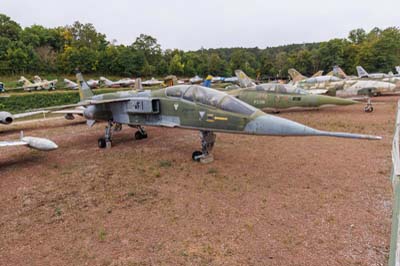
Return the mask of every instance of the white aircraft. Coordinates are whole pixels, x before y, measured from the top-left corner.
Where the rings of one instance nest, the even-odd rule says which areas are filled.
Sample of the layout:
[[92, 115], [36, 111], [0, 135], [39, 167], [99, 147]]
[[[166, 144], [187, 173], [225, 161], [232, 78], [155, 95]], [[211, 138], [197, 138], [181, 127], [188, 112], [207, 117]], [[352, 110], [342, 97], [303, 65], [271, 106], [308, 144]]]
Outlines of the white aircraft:
[[132, 86], [135, 84], [135, 80], [134, 79], [126, 78], [116, 81], [112, 81], [104, 77], [100, 77], [100, 81], [107, 87], [117, 88], [120, 87], [127, 87]]
[[5, 141], [0, 141], [0, 148], [4, 147], [17, 146], [25, 146], [34, 149], [42, 151], [49, 151], [54, 150], [58, 148], [58, 145], [52, 141], [48, 139], [35, 137], [26, 136], [26, 138], [22, 132], [21, 131], [21, 135], [19, 140]]
[[17, 81], [24, 84], [23, 85], [22, 88], [27, 91], [38, 90], [43, 90], [41, 89], [48, 90], [55, 90], [56, 82], [57, 84], [57, 79], [49, 81], [45, 80], [42, 80], [39, 76], [35, 76], [34, 79], [34, 83], [30, 82], [29, 80], [22, 76], [21, 76], [20, 80]]
[[189, 79], [189, 82], [192, 84], [198, 84], [202, 82], [203, 80], [202, 78], [197, 75], [196, 76]]
[[72, 89], [78, 89], [78, 84], [68, 79], [64, 78], [64, 83], [66, 84], [65, 88]]
[[153, 77], [153, 78], [150, 79], [152, 80], [147, 80], [141, 83], [144, 86], [151, 86], [160, 85], [164, 82], [157, 80]]

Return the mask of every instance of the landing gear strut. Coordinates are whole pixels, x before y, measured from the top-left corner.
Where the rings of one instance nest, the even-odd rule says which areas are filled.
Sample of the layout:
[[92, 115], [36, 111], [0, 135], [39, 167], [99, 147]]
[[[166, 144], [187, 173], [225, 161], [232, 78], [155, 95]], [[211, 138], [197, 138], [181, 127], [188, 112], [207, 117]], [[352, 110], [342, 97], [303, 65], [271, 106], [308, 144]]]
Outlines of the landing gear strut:
[[202, 150], [200, 151], [194, 151], [192, 155], [192, 159], [195, 161], [199, 161], [203, 163], [209, 163], [213, 161], [213, 156], [211, 153], [212, 150], [216, 139], [216, 135], [211, 131], [200, 131], [201, 142]]
[[[109, 122], [108, 120], [108, 124], [105, 129], [105, 137], [103, 138], [99, 138], [98, 140], [98, 144], [99, 148], [111, 148], [112, 144], [112, 132], [114, 125], [114, 123], [110, 120]], [[121, 124], [116, 124], [119, 125]]]
[[368, 98], [367, 101], [367, 103], [365, 107], [364, 106], [364, 111], [368, 113], [373, 112], [374, 108], [373, 109], [372, 103], [370, 98]]
[[144, 129], [143, 127], [139, 126], [137, 126], [138, 131], [135, 132], [135, 139], [138, 140], [144, 139], [147, 138], [147, 133]]

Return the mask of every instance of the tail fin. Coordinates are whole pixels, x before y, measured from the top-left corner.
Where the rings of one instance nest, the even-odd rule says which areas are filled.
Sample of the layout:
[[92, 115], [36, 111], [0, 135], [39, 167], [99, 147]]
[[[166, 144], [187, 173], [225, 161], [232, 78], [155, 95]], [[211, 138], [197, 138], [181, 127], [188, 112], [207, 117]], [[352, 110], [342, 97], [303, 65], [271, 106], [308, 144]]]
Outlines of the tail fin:
[[396, 66], [395, 68], [398, 74], [400, 74], [400, 66]]
[[358, 75], [359, 78], [366, 77], [368, 77], [368, 72], [364, 71], [366, 70], [362, 68], [364, 67], [358, 66], [356, 68]]
[[92, 91], [80, 72], [77, 72], [76, 76], [79, 90], [80, 100], [85, 100], [90, 98], [94, 95]]
[[18, 82], [22, 82], [24, 86], [28, 86], [33, 85], [30, 81], [23, 76], [21, 76]]
[[257, 85], [241, 70], [235, 70], [235, 74], [238, 79], [240, 87], [245, 88], [249, 87], [253, 87]]
[[308, 78], [304, 76], [295, 69], [293, 68], [292, 68], [288, 70], [288, 72], [294, 82], [297, 82], [303, 80]]
[[327, 74], [327, 76], [334, 76], [340, 78], [345, 79], [347, 78], [347, 74], [338, 66], [334, 66], [332, 71]]
[[140, 91], [144, 90], [143, 89], [141, 78], [136, 78], [135, 83], [134, 90]]
[[316, 77], [322, 76], [322, 75], [324, 71], [322, 70], [320, 70], [317, 72], [312, 76], [313, 78]]
[[37, 75], [35, 75], [33, 80], [34, 80], [35, 83], [39, 83], [43, 81], [41, 77]]

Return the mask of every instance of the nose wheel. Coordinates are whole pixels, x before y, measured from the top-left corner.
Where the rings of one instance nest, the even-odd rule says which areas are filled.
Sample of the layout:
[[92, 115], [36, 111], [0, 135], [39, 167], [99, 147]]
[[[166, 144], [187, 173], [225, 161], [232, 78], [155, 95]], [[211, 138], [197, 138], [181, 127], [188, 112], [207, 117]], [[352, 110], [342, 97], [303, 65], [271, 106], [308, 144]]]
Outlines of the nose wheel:
[[214, 146], [216, 138], [216, 136], [213, 132], [209, 131], [200, 131], [200, 135], [201, 141], [202, 150], [200, 151], [194, 151], [192, 155], [192, 160], [204, 163], [209, 163], [213, 161], [214, 160], [213, 156], [211, 152]]
[[370, 113], [373, 112], [374, 108], [373, 109], [372, 103], [370, 98], [368, 98], [366, 106], [364, 108], [364, 112]]

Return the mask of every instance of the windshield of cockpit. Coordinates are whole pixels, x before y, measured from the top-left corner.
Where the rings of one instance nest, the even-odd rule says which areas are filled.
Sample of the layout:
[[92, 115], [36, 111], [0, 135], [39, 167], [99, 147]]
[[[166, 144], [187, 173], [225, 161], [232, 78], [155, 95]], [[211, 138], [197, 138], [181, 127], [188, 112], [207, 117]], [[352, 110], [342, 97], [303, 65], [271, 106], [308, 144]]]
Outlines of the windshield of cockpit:
[[181, 97], [185, 100], [194, 102], [221, 109], [227, 111], [246, 115], [250, 115], [254, 113], [257, 109], [223, 92], [208, 88], [196, 85], [188, 86], [174, 86], [167, 89], [166, 95], [172, 97]]

